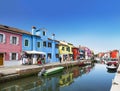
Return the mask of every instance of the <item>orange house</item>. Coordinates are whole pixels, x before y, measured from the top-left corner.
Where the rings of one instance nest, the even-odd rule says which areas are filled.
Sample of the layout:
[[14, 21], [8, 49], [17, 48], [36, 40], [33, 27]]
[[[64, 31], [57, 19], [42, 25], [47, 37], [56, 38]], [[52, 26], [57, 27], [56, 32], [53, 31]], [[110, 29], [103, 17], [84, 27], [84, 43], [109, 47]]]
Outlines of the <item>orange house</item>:
[[110, 57], [113, 58], [118, 58], [119, 56], [119, 51], [118, 50], [114, 50], [110, 52]]

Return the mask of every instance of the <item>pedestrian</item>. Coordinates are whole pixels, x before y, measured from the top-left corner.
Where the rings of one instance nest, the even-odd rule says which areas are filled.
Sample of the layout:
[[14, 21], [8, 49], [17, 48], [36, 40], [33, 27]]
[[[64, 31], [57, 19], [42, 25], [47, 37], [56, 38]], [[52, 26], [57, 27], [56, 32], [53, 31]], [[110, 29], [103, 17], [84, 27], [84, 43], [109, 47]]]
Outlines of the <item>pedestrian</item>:
[[43, 56], [41, 60], [43, 65], [44, 63], [45, 65], [45, 56]]
[[37, 64], [41, 64], [41, 58], [38, 58], [37, 62], [39, 63]]
[[59, 60], [61, 64], [61, 62], [62, 59], [60, 55]]
[[48, 56], [48, 63], [50, 63], [50, 56]]

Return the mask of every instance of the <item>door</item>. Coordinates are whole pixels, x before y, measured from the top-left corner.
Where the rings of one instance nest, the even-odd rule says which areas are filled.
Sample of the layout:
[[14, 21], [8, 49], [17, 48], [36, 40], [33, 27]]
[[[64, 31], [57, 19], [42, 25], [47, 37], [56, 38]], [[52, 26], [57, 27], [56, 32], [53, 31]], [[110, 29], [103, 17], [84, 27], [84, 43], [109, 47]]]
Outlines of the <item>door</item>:
[[3, 65], [3, 54], [0, 54], [0, 66]]

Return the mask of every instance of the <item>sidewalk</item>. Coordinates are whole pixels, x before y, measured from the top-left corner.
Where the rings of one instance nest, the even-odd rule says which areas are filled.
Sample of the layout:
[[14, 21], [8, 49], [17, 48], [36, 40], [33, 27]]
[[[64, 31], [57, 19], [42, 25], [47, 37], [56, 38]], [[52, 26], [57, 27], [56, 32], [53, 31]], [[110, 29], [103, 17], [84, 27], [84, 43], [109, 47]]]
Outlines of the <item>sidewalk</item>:
[[0, 67], [0, 83], [2, 80], [2, 82], [12, 79], [16, 78], [14, 79], [16, 79], [23, 75], [25, 75], [34, 74], [39, 72], [44, 65], [45, 68], [49, 68], [57, 66], [64, 66], [65, 67], [73, 65], [77, 65], [78, 63], [78, 61], [67, 61], [69, 62], [64, 62], [60, 63], [58, 62], [45, 64], [43, 65], [22, 65], [18, 66], [4, 67]]
[[114, 79], [113, 78], [111, 89], [110, 91], [120, 91], [120, 64], [117, 70], [117, 72]]

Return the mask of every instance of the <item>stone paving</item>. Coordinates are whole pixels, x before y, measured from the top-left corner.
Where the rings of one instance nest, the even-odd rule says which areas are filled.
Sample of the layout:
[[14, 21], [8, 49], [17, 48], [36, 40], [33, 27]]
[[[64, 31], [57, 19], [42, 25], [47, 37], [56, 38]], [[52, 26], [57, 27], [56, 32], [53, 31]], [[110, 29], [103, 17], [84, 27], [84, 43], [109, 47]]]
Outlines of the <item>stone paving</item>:
[[109, 91], [120, 91], [120, 64], [117, 70], [117, 74], [116, 72], [115, 77], [112, 81], [112, 83], [111, 90]]
[[78, 61], [67, 61], [69, 62], [65, 62], [59, 63], [61, 62], [50, 63], [42, 65], [24, 65], [16, 66], [4, 67], [0, 67], [0, 74], [4, 74], [5, 75], [9, 74], [13, 74], [20, 70], [30, 69], [37, 68], [42, 68], [43, 66], [48, 67], [46, 66], [51, 66], [60, 65], [68, 63], [76, 63]]

